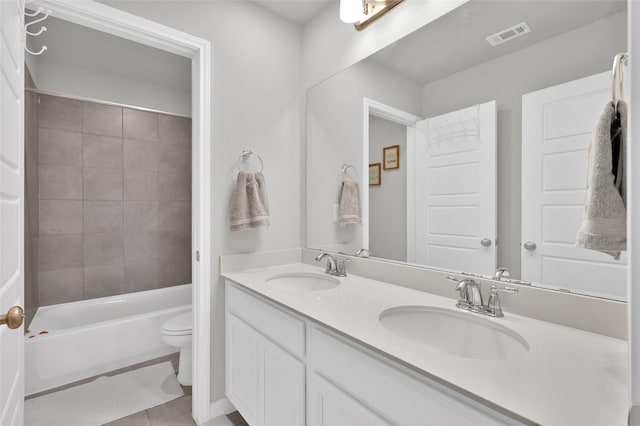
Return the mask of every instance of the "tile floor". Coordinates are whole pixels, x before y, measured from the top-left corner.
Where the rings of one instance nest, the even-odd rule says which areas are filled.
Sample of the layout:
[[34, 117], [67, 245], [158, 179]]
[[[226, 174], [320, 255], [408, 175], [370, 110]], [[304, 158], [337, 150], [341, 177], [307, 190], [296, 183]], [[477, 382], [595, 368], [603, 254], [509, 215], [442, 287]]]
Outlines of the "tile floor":
[[[191, 416], [192, 396], [192, 390], [190, 386], [182, 386], [184, 395], [176, 399], [163, 404], [131, 415], [115, 421], [106, 424], [105, 426], [183, 426], [196, 424]], [[177, 370], [178, 360], [178, 353], [171, 355], [159, 358], [104, 374], [110, 376], [135, 369], [163, 362], [170, 360], [175, 370]], [[217, 418], [208, 423], [209, 426], [249, 426], [239, 414], [235, 412], [228, 415]], [[97, 377], [93, 377], [75, 383], [30, 396], [32, 398], [89, 382]]]

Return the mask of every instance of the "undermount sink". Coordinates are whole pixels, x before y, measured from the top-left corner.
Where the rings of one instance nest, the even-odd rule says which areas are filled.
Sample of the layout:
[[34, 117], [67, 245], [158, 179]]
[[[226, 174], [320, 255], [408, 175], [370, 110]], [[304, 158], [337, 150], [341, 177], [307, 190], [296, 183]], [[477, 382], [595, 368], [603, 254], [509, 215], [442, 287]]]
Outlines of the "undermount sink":
[[309, 292], [329, 290], [336, 287], [341, 283], [338, 279], [327, 275], [314, 273], [286, 273], [273, 276], [267, 279], [267, 284], [279, 289], [291, 291]]
[[518, 358], [526, 355], [529, 351], [529, 345], [525, 338], [509, 328], [486, 319], [477, 314], [467, 314], [446, 309], [422, 306], [405, 306], [387, 309], [379, 315], [379, 321], [390, 332], [400, 337], [416, 343], [429, 346], [455, 356], [466, 358], [486, 360], [502, 360]]

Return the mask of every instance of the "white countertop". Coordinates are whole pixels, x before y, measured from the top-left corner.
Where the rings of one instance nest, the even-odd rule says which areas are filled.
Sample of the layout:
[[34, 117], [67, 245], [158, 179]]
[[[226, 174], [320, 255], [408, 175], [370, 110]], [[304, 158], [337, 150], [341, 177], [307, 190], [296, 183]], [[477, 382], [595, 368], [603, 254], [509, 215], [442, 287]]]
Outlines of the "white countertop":
[[223, 273], [224, 277], [320, 324], [328, 326], [397, 360], [444, 383], [463, 389], [481, 401], [486, 401], [541, 425], [622, 426], [627, 424], [628, 390], [627, 342], [621, 340], [504, 312], [505, 318], [481, 317], [508, 327], [523, 336], [530, 346], [529, 353], [517, 359], [501, 360], [481, 360], [457, 357], [428, 346], [408, 341], [391, 333], [380, 324], [378, 317], [381, 312], [391, 307], [421, 305], [451, 309], [473, 317], [480, 315], [455, 308], [455, 300], [353, 275], [339, 279], [342, 283], [334, 289], [315, 292], [304, 292], [282, 290], [267, 284], [266, 279], [277, 274], [296, 272], [323, 273], [324, 268], [298, 263], [265, 268]]

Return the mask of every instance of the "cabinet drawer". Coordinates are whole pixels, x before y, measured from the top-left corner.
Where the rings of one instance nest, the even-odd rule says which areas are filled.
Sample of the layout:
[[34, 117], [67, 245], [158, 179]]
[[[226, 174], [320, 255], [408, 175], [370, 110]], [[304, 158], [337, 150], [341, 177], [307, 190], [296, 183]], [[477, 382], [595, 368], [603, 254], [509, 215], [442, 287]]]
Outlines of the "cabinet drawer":
[[399, 370], [390, 363], [384, 362], [321, 330], [314, 328], [310, 330], [309, 354], [311, 371], [358, 400], [358, 402], [390, 423], [404, 425], [447, 425], [465, 426], [518, 424], [516, 422], [497, 413], [489, 413], [477, 403], [462, 397], [436, 383], [430, 384], [415, 378]]
[[226, 289], [226, 298], [228, 311], [238, 317], [290, 353], [299, 358], [303, 358], [305, 353], [305, 323], [300, 319], [288, 314], [260, 299], [247, 293], [227, 282]]

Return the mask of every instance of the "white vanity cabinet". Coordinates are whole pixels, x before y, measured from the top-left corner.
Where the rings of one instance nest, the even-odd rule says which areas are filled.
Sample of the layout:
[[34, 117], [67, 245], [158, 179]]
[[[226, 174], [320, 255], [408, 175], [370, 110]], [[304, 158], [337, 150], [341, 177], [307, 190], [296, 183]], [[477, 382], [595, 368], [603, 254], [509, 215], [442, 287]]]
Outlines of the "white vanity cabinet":
[[226, 287], [226, 392], [229, 399], [250, 425], [304, 426], [453, 425], [457, 426], [500, 425], [514, 425], [519, 423], [492, 411], [474, 401], [430, 380], [408, 372], [397, 364], [308, 320], [300, 318], [244, 290], [228, 281]]
[[300, 359], [304, 357], [305, 323], [232, 286], [226, 286], [226, 395], [249, 424], [253, 426], [296, 426], [305, 424], [305, 363]]

